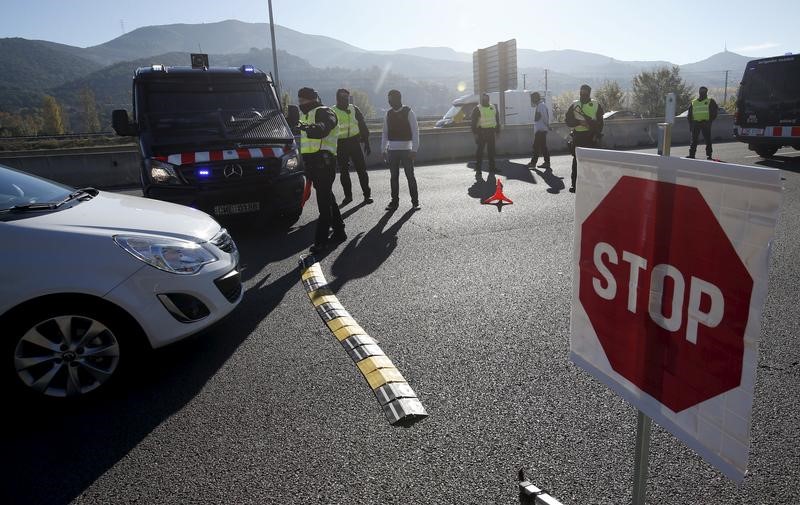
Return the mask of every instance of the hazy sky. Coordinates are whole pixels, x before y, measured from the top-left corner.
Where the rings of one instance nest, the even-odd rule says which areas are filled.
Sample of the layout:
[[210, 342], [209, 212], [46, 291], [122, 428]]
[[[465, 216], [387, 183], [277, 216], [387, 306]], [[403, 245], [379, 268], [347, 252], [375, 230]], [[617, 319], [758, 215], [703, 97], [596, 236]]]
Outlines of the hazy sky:
[[[601, 53], [621, 60], [665, 60], [680, 64], [701, 60], [725, 48], [750, 56], [766, 56], [800, 51], [800, 0], [724, 0], [675, 1], [609, 0], [605, 2], [587, 1], [493, 0], [489, 2], [442, 0], [273, 0], [275, 23], [303, 32], [331, 36], [365, 49], [396, 49], [420, 46], [446, 46], [467, 52], [515, 37], [519, 47], [541, 50], [572, 49]], [[212, 22], [231, 19], [253, 22], [268, 22], [267, 0], [2, 0], [0, 11], [0, 37], [18, 37], [47, 40], [84, 47], [99, 44], [120, 36], [125, 31], [148, 25]]]

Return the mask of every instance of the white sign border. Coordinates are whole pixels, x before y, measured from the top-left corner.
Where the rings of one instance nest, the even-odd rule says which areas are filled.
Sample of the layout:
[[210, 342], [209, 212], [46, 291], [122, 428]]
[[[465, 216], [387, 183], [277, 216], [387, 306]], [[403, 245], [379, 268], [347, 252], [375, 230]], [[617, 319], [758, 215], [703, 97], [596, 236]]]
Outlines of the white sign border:
[[[749, 449], [749, 431], [761, 328], [760, 321], [767, 290], [768, 258], [780, 209], [780, 196], [782, 189], [779, 170], [661, 156], [649, 154], [578, 148], [576, 152], [579, 162], [579, 193], [575, 213], [575, 237], [573, 253], [573, 298], [571, 320], [570, 358], [576, 363], [676, 436], [732, 480], [741, 482], [745, 475]], [[594, 345], [602, 349], [589, 320], [578, 299], [580, 280], [579, 261], [582, 224], [623, 175], [696, 187], [706, 200], [753, 279], [754, 285], [745, 337], [745, 352], [740, 386], [676, 414], [613, 370], [604, 355], [601, 363], [593, 363], [575, 351], [576, 324], [586, 325], [589, 331], [586, 337], [594, 339]], [[734, 182], [739, 186], [745, 185], [753, 192], [767, 192], [760, 196], [777, 195], [777, 205], [758, 206], [746, 201], [747, 209], [755, 215], [756, 238], [747, 240], [761, 241], [761, 248], [739, 244], [744, 231], [734, 229], [735, 217], [726, 216], [720, 209], [725, 198], [735, 196], [708, 190], [724, 183]], [[720, 450], [715, 451], [699, 441], [696, 434], [703, 430], [697, 423], [708, 423], [708, 416], [699, 416], [700, 409], [719, 411], [724, 418], [729, 399], [745, 417], [736, 420], [740, 431], [736, 457], [732, 459], [722, 455], [723, 430], [721, 426], [710, 426], [709, 433], [720, 432]], [[614, 165], [605, 170], [593, 170], [595, 164]], [[726, 203], [735, 205], [744, 203], [740, 200]], [[767, 241], [769, 247], [763, 248], [763, 240]]]

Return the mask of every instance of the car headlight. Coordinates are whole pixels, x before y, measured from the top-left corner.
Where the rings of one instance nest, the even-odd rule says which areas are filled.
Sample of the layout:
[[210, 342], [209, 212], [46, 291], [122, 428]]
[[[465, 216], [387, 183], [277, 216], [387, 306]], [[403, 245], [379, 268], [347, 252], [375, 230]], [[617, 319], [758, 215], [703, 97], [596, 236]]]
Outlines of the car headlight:
[[152, 181], [158, 184], [182, 184], [182, 182], [178, 175], [174, 165], [161, 161], [153, 159], [149, 159], [148, 168], [149, 175]]
[[189, 241], [165, 237], [145, 236], [126, 236], [118, 235], [113, 237], [116, 244], [138, 259], [154, 267], [167, 272], [178, 274], [193, 274], [199, 271], [204, 265], [215, 262], [219, 259], [212, 253], [199, 244]]
[[292, 156], [285, 159], [284, 165], [285, 169], [291, 172], [291, 171], [295, 171], [298, 167], [298, 159], [296, 156]]

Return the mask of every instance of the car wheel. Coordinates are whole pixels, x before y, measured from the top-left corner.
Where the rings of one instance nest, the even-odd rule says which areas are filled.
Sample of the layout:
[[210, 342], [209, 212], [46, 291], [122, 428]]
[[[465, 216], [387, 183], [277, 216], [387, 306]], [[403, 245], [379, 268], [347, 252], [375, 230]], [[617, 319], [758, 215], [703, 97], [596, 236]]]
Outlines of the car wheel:
[[758, 155], [764, 158], [771, 158], [778, 151], [778, 147], [766, 146], [756, 146], [755, 151]]
[[121, 369], [133, 349], [128, 347], [132, 340], [128, 334], [128, 328], [108, 311], [83, 307], [63, 307], [31, 311], [23, 315], [13, 327], [8, 348], [13, 358], [9, 360], [11, 380], [20, 392], [44, 399], [67, 398], [81, 398], [107, 388], [120, 374]]
[[294, 225], [299, 219], [302, 213], [302, 208], [297, 210], [284, 212], [280, 214], [276, 217], [275, 221], [278, 227], [286, 229]]

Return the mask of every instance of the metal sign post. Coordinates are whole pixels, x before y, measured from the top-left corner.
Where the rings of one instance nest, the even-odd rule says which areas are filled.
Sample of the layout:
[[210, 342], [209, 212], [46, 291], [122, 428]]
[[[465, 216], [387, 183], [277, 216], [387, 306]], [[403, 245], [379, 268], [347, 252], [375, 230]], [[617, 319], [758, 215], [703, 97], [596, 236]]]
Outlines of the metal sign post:
[[268, 0], [269, 20], [273, 61], [274, 79], [273, 83], [276, 91], [276, 94], [279, 101], [281, 99], [280, 88], [280, 81], [278, 72], [277, 53], [275, 38], [273, 18], [272, 5], [272, 1]]
[[[649, 450], [652, 421], [645, 413], [637, 409], [637, 429], [634, 459], [633, 500], [633, 505], [645, 505], [646, 497], [646, 484], [648, 476]], [[676, 107], [676, 93], [670, 93], [666, 95], [665, 114], [665, 122], [658, 124], [660, 130], [658, 155], [670, 157], [671, 137], [671, 129], [674, 122]]]

